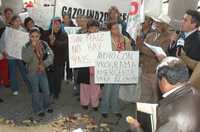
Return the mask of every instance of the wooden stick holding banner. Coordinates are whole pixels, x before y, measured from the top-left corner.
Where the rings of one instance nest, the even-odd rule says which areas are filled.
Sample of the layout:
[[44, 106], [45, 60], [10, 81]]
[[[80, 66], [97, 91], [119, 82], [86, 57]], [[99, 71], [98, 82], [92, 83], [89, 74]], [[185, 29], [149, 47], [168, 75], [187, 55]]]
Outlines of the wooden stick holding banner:
[[53, 15], [51, 21], [51, 35], [49, 37], [50, 41], [50, 45], [54, 45], [53, 44], [55, 40], [54, 31], [54, 26], [55, 20], [53, 19], [55, 19], [56, 5], [56, 0], [54, 0], [54, 3], [53, 7], [54, 5], [53, 11]]
[[58, 0], [54, 0], [54, 6], [53, 11], [53, 15], [52, 19], [53, 17], [52, 22], [52, 33], [51, 31], [52, 36], [54, 36], [53, 32], [54, 24], [54, 20], [53, 19], [55, 18], [56, 8], [56, 1]]
[[132, 38], [134, 40], [136, 40], [136, 38], [138, 34], [138, 30], [142, 29], [141, 28], [141, 23], [145, 22], [144, 21], [144, 1], [142, 0], [132, 0], [130, 4], [131, 8], [131, 9], [128, 14], [129, 14], [127, 22], [127, 29], [126, 29], [129, 34]]

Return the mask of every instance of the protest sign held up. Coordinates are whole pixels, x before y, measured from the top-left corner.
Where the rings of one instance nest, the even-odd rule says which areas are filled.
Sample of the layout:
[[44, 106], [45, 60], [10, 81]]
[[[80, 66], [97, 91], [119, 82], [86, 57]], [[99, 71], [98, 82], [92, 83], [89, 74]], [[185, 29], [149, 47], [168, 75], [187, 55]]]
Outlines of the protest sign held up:
[[17, 30], [7, 27], [5, 31], [5, 41], [6, 49], [5, 49], [9, 56], [11, 56], [17, 58], [17, 59], [21, 59], [22, 48], [29, 40], [29, 34], [22, 31]]
[[117, 84], [129, 84], [138, 83], [138, 79], [139, 61], [139, 52], [137, 51], [127, 51], [121, 52], [114, 51], [110, 52], [99, 52], [96, 63], [95, 64], [95, 83], [106, 84], [106, 83]]
[[101, 33], [83, 34], [75, 34], [69, 35], [69, 56], [70, 66], [71, 68], [80, 67], [86, 67], [93, 66], [95, 65], [95, 61], [99, 51], [112, 51], [111, 44], [111, 37], [110, 32], [99, 32]]

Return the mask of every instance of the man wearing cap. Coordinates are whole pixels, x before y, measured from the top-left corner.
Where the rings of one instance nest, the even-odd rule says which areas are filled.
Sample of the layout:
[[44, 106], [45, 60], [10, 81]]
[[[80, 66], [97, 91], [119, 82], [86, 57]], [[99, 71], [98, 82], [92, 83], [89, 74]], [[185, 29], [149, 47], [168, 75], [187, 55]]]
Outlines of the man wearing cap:
[[154, 19], [156, 27], [156, 28], [155, 32], [149, 33], [146, 37], [143, 43], [141, 37], [138, 37], [136, 44], [136, 45], [139, 50], [141, 54], [140, 61], [141, 66], [142, 64], [142, 73], [143, 71], [142, 78], [142, 90], [141, 101], [146, 102], [154, 102], [158, 100], [159, 96], [159, 91], [157, 87], [156, 81], [155, 70], [156, 72], [156, 67], [160, 60], [166, 56], [161, 55], [157, 55], [153, 53], [151, 49], [145, 46], [144, 43], [145, 42], [149, 44], [154, 46], [158, 46], [164, 49], [164, 51], [167, 51], [167, 48], [171, 40], [170, 39], [170, 34], [167, 29], [168, 29], [168, 25], [170, 21], [170, 19], [168, 16], [162, 15], [159, 18], [155, 19]]
[[[199, 112], [199, 93], [188, 83], [187, 83], [189, 79], [189, 75], [188, 70], [186, 66], [180, 59], [173, 57], [166, 57], [157, 68], [157, 76], [158, 82], [160, 89], [163, 94], [163, 99], [159, 101], [158, 107], [157, 110], [157, 123], [156, 132], [199, 132], [200, 128], [199, 123], [200, 123]], [[136, 120], [133, 119], [130, 124], [131, 124], [133, 131], [134, 132], [141, 132], [143, 131], [140, 126], [140, 123]]]

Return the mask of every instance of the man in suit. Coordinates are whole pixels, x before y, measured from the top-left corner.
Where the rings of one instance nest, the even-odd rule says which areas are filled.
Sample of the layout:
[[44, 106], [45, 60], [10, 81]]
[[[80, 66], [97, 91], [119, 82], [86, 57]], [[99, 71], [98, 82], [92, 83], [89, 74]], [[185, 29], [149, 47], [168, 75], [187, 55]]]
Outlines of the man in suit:
[[200, 25], [200, 13], [198, 11], [194, 10], [187, 10], [182, 20], [181, 21], [181, 31], [183, 32], [184, 40], [183, 48], [187, 56], [195, 60], [200, 61], [200, 52], [199, 54], [200, 48], [200, 31], [199, 33], [198, 29]]
[[[159, 101], [158, 109], [157, 114], [157, 127], [156, 132], [199, 132], [200, 128], [199, 121], [200, 113], [198, 112], [199, 108], [199, 104], [200, 100], [198, 92], [188, 83], [189, 77], [189, 75], [188, 70], [186, 66], [180, 59], [173, 57], [166, 57], [157, 68], [157, 76], [158, 82], [160, 89], [163, 94], [163, 99]], [[137, 120], [133, 120], [132, 125], [131, 125], [134, 132], [143, 132], [142, 127], [141, 129], [140, 124]]]
[[[198, 29], [200, 25], [200, 13], [194, 10], [187, 10], [181, 22], [181, 29], [183, 32], [183, 34], [184, 40], [182, 45], [184, 46], [182, 52], [181, 50], [181, 54], [179, 54], [181, 58], [188, 67], [189, 68], [189, 72], [191, 76], [190, 80], [191, 84], [197, 88], [199, 88], [200, 86], [199, 87], [200, 75], [199, 77], [200, 69], [200, 65], [198, 65], [192, 68], [190, 64], [194, 64], [190, 62], [192, 61], [187, 61], [190, 59], [194, 61], [197, 63], [200, 61], [200, 52], [199, 54], [200, 48], [200, 33], [198, 30]], [[180, 43], [179, 42], [180, 38], [177, 42], [177, 47]], [[184, 51], [184, 56], [186, 57], [183, 57], [183, 53]], [[188, 57], [189, 59], [187, 59]], [[180, 51], [180, 48], [179, 49]]]

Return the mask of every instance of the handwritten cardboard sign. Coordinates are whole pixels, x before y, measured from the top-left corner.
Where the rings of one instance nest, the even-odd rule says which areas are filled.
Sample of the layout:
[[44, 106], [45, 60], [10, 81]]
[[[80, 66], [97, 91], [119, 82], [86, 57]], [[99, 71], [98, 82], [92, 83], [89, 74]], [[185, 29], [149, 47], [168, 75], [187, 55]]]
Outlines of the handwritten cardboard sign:
[[69, 35], [69, 56], [70, 66], [71, 68], [84, 67], [94, 66], [96, 58], [97, 58], [98, 52], [103, 51], [112, 51], [111, 38], [110, 32], [98, 32], [100, 33], [82, 34], [75, 34]]
[[121, 52], [115, 51], [111, 51], [113, 52], [99, 52], [98, 57], [97, 55], [97, 60], [95, 64], [95, 83], [102, 84], [133, 84], [138, 83], [139, 59], [139, 52], [137, 51], [125, 51]]
[[18, 30], [13, 29], [8, 27], [6, 27], [5, 34], [5, 45], [6, 51], [8, 54], [8, 55], [16, 58], [21, 59], [21, 55], [23, 46], [29, 41], [29, 34], [25, 32]]

